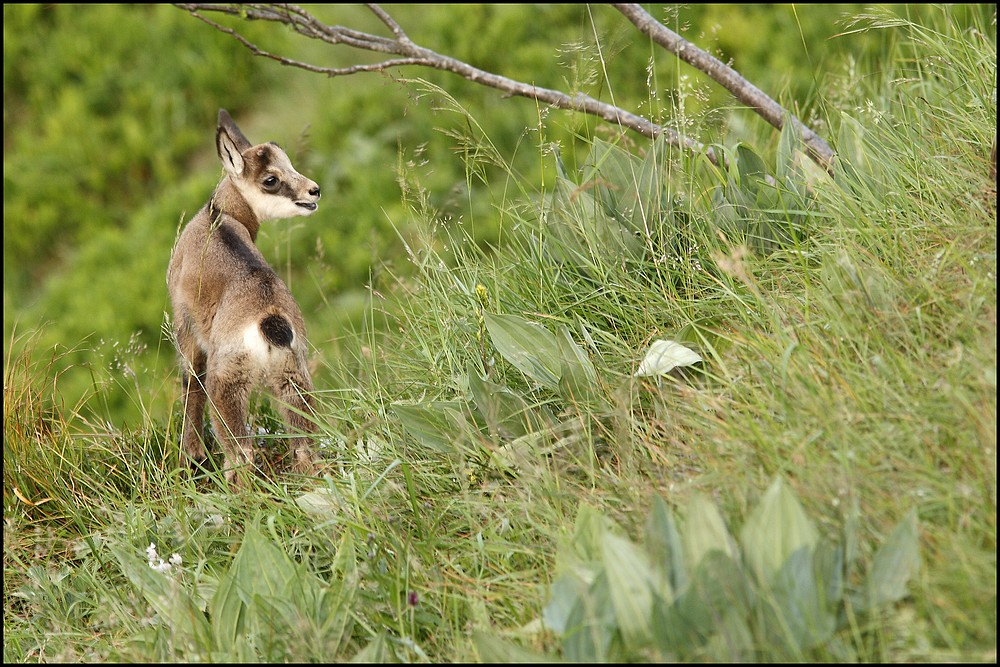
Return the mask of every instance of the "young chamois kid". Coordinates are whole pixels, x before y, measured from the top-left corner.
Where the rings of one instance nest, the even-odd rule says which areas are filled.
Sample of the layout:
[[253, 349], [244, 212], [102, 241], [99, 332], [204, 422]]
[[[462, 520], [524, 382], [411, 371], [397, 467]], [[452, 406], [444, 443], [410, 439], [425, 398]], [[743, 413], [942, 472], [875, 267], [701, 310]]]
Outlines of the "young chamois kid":
[[182, 446], [192, 465], [207, 459], [203, 430], [206, 400], [216, 436], [223, 448], [225, 477], [230, 482], [238, 482], [237, 470], [252, 467], [254, 452], [247, 422], [249, 392], [260, 384], [268, 387], [280, 403], [279, 410], [295, 436], [290, 440], [294, 471], [308, 474], [314, 470], [314, 459], [307, 436], [314, 432], [312, 386], [307, 364], [307, 340], [303, 317], [293, 296], [254, 243], [263, 220], [313, 215], [320, 197], [319, 185], [296, 171], [284, 151], [274, 142], [252, 145], [224, 109], [219, 111], [215, 146], [226, 173], [205, 206], [185, 226], [173, 250], [166, 278], [173, 309], [177, 349], [181, 358], [184, 407]]

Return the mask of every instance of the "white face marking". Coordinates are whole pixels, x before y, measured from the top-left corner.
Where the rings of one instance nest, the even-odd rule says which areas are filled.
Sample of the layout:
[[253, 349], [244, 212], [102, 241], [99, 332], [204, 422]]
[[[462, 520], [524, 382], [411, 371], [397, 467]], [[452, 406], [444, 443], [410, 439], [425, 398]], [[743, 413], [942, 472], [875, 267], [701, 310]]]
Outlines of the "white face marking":
[[317, 195], [310, 194], [310, 190], [318, 189], [317, 184], [296, 171], [285, 154], [278, 149], [274, 155], [267, 173], [292, 186], [295, 198], [290, 198], [283, 193], [270, 193], [263, 191], [260, 184], [239, 178], [233, 179], [236, 186], [261, 221], [299, 216], [309, 216], [316, 212], [317, 207], [309, 208], [298, 205], [303, 203], [314, 204], [320, 199]]
[[316, 209], [311, 210], [298, 206], [295, 201], [283, 196], [264, 192], [253, 184], [238, 181], [237, 187], [248, 203], [261, 221], [275, 219], [288, 218], [303, 215], [311, 215]]

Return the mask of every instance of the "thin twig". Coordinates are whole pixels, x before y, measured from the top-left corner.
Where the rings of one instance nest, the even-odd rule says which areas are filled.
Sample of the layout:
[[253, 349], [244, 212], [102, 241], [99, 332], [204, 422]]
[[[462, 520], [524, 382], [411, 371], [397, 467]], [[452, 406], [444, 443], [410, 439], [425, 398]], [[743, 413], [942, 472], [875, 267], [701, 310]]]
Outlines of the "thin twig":
[[[476, 68], [462, 61], [438, 53], [414, 43], [391, 16], [377, 5], [366, 5], [395, 36], [395, 40], [335, 25], [324, 24], [301, 7], [284, 4], [279, 5], [261, 4], [228, 5], [197, 3], [175, 5], [236, 39], [255, 55], [272, 59], [282, 64], [329, 76], [339, 76], [365, 72], [376, 72], [409, 65], [417, 65], [451, 72], [476, 83], [502, 91], [505, 95], [525, 97], [561, 109], [593, 115], [651, 138], [663, 136], [668, 143], [685, 148], [695, 154], [703, 154], [714, 164], [718, 165], [719, 159], [713, 150], [666, 127], [580, 92], [570, 95], [563, 92], [531, 85]], [[239, 17], [245, 20], [264, 20], [288, 25], [303, 36], [336, 45], [343, 45], [358, 49], [401, 56], [378, 63], [339, 68], [325, 68], [284, 57], [263, 50], [232, 29], [224, 27], [202, 16], [200, 12], [215, 12]]]
[[254, 55], [274, 60], [285, 66], [290, 66], [332, 77], [365, 72], [376, 72], [399, 66], [411, 65], [434, 66], [430, 62], [421, 59], [411, 58], [394, 59], [372, 64], [358, 65], [341, 68], [329, 68], [316, 66], [265, 51], [254, 44], [233, 29], [227, 28], [195, 12], [191, 12], [193, 16], [224, 33], [228, 34], [241, 43]]
[[[238, 5], [190, 3], [176, 5], [217, 29], [233, 37], [255, 55], [271, 59], [283, 64], [332, 77], [365, 72], [379, 72], [394, 68], [415, 65], [451, 72], [473, 82], [502, 91], [507, 96], [525, 97], [558, 108], [592, 115], [651, 138], [663, 136], [669, 144], [685, 148], [695, 154], [703, 154], [716, 166], [721, 159], [712, 149], [669, 128], [580, 92], [572, 94], [528, 84], [483, 70], [416, 44], [383, 7], [373, 4], [365, 5], [395, 37], [389, 38], [323, 22], [299, 6], [288, 4], [244, 4]], [[331, 44], [395, 56], [381, 62], [338, 68], [321, 67], [268, 52], [258, 47], [233, 29], [222, 26], [204, 17], [200, 12], [216, 12], [251, 20], [271, 21], [291, 26], [299, 34]], [[787, 111], [725, 64], [672, 32], [636, 4], [616, 4], [616, 8], [654, 41], [720, 83], [776, 128], [783, 127]], [[788, 114], [799, 130], [810, 157], [827, 170], [831, 169], [834, 153], [823, 139], [793, 116]]]

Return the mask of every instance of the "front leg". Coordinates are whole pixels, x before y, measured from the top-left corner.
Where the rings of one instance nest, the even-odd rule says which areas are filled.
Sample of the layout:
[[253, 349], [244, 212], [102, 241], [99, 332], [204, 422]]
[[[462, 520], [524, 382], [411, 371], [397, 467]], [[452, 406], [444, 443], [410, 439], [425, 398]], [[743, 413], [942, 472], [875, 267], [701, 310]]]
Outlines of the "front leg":
[[206, 399], [206, 392], [204, 384], [208, 356], [201, 350], [196, 348], [187, 359], [183, 361], [182, 374], [182, 384], [184, 407], [184, 415], [182, 429], [182, 449], [188, 460], [188, 464], [193, 466], [204, 462], [208, 457], [204, 442], [204, 414]]

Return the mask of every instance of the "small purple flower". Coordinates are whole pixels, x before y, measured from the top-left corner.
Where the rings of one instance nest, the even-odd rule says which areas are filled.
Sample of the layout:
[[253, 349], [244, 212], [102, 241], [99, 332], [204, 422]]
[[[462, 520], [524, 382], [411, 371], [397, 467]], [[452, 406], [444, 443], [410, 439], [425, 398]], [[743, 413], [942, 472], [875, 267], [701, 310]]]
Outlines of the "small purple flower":
[[410, 591], [407, 595], [407, 604], [411, 607], [417, 607], [419, 600], [418, 593], [415, 591]]

